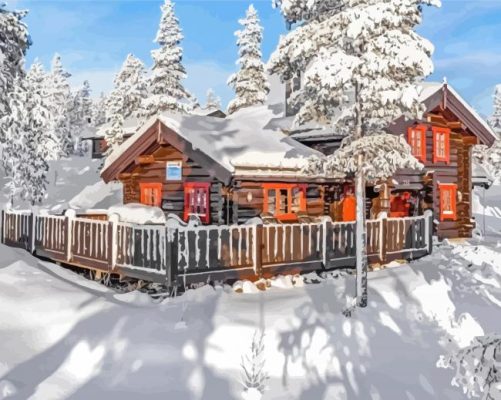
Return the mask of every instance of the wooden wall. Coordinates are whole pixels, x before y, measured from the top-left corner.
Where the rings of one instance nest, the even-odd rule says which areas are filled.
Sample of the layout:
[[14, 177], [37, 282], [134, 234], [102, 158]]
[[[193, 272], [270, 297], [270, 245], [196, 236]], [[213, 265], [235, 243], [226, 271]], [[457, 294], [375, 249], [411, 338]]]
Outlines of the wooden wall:
[[[149, 153], [153, 156], [154, 162], [142, 165], [136, 164], [132, 165], [125, 173], [121, 174], [120, 179], [123, 184], [123, 193], [124, 203], [140, 203], [140, 183], [154, 183], [159, 182], [163, 183], [162, 202], [162, 209], [167, 213], [171, 213], [183, 218], [184, 210], [184, 182], [211, 182], [210, 202], [211, 216], [211, 223], [216, 224], [221, 224], [225, 222], [223, 218], [223, 209], [222, 184], [208, 174], [205, 170], [169, 144], [154, 148]], [[166, 182], [166, 161], [183, 160], [183, 172], [182, 181], [178, 182]]]

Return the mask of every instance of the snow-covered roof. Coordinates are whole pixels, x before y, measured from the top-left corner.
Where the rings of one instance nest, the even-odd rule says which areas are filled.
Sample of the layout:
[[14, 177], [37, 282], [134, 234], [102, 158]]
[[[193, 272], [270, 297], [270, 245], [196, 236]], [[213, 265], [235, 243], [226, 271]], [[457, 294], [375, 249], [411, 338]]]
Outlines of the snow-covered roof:
[[308, 163], [308, 158], [312, 156], [323, 157], [322, 154], [298, 142], [282, 133], [279, 125], [274, 124], [274, 120], [277, 116], [272, 107], [262, 106], [243, 109], [224, 119], [213, 117], [172, 113], [163, 113], [147, 121], [136, 134], [117, 148], [105, 161], [103, 172], [117, 161], [147, 133], [157, 120], [173, 131], [180, 137], [191, 144], [193, 149], [202, 152], [225, 169], [232, 175], [243, 176], [247, 175], [288, 176], [297, 176], [302, 174], [302, 170]]

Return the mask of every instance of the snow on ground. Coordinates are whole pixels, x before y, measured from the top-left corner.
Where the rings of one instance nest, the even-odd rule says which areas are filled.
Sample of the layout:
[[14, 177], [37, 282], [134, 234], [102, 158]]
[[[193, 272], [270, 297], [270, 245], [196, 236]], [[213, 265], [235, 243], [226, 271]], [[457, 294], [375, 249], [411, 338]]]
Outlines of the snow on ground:
[[469, 343], [474, 336], [501, 331], [500, 249], [495, 242], [486, 245], [465, 244], [444, 245], [431, 256], [411, 264], [369, 273], [369, 307], [356, 311], [350, 319], [341, 315], [355, 286], [353, 274], [336, 273], [316, 284], [290, 285], [290, 279], [280, 279], [264, 292], [252, 290], [237, 294], [231, 287], [203, 287], [157, 304], [144, 293], [120, 294], [53, 264], [37, 260], [21, 250], [0, 247], [0, 399], [90, 399], [94, 398], [147, 399], [242, 399], [241, 357], [249, 352], [254, 332], [261, 327], [265, 330], [266, 369], [270, 376], [264, 399], [464, 399], [461, 389], [450, 386], [453, 371], [435, 367], [440, 356]]
[[[115, 183], [105, 184], [101, 179], [99, 175], [99, 168], [103, 160], [91, 159], [90, 155], [86, 155], [82, 157], [75, 156], [57, 161], [53, 161], [49, 162], [50, 166], [48, 177], [49, 184], [47, 197], [41, 205], [41, 208], [45, 208], [55, 212], [61, 212], [70, 207], [78, 209], [98, 208], [99, 209], [105, 208], [122, 202], [122, 191], [121, 184]], [[5, 205], [9, 200], [5, 189], [0, 194], [0, 206]], [[15, 208], [28, 208], [27, 204], [17, 201], [14, 205]], [[3, 175], [0, 175], [0, 187], [5, 188], [6, 181]]]

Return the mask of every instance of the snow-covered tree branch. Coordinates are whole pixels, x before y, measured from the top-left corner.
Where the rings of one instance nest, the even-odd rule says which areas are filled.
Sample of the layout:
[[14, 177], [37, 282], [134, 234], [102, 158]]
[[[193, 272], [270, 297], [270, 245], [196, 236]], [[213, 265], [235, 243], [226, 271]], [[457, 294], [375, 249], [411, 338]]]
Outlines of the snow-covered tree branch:
[[449, 356], [441, 356], [437, 364], [439, 368], [450, 368], [455, 369], [455, 375], [451, 382], [453, 386], [461, 387], [468, 398], [476, 397], [480, 397], [484, 400], [497, 400], [501, 399], [501, 335], [496, 334], [475, 338], [472, 344]]

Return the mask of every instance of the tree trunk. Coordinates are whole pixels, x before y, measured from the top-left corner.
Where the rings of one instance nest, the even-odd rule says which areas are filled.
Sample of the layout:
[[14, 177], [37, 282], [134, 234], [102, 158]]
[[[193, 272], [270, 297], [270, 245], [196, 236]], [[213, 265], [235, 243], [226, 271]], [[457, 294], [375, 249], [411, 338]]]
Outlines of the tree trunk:
[[[363, 308], [367, 306], [367, 301], [368, 297], [367, 292], [367, 278], [368, 262], [366, 250], [366, 234], [365, 227], [366, 223], [365, 212], [365, 180], [364, 175], [360, 168], [355, 178], [356, 192], [356, 265], [356, 287], [357, 305]], [[359, 165], [362, 165], [362, 154], [359, 157]]]

